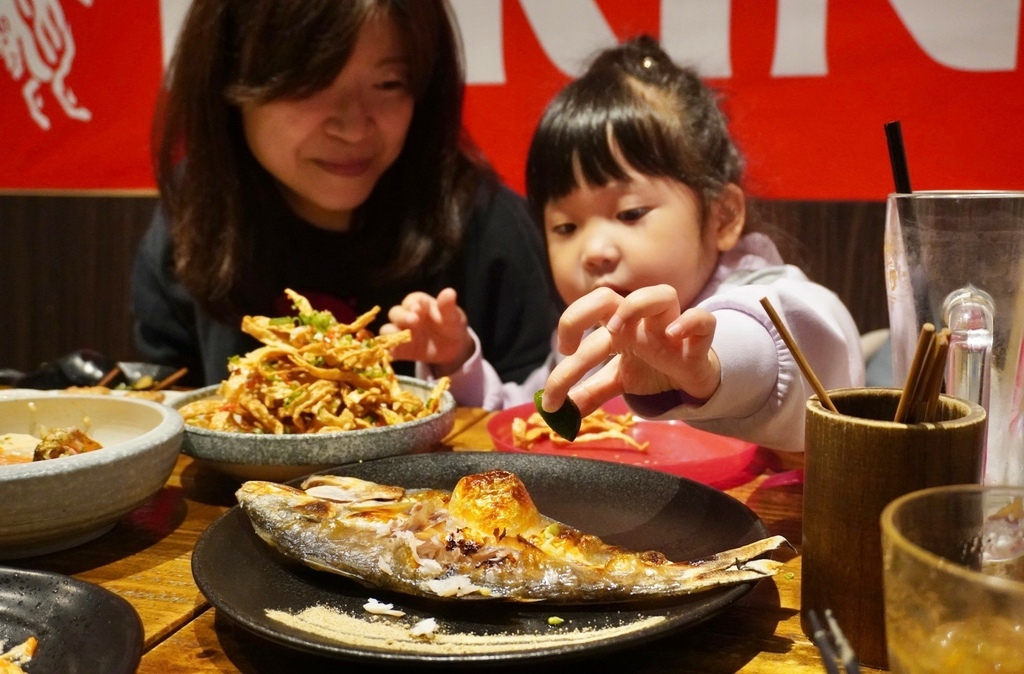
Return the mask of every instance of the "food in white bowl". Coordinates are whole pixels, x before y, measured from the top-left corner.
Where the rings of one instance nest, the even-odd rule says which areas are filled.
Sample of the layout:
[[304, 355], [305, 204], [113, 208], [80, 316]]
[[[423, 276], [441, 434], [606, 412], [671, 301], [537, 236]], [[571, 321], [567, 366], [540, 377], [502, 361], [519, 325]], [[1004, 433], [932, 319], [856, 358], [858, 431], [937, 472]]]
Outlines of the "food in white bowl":
[[0, 435], [0, 465], [5, 465], [55, 459], [101, 449], [102, 445], [91, 438], [82, 430], [76, 427], [66, 428], [45, 428], [41, 427], [36, 435], [25, 433], [8, 433]]
[[180, 399], [176, 405], [186, 422], [185, 453], [211, 463], [215, 468], [242, 479], [286, 479], [347, 462], [394, 455], [432, 446], [447, 434], [453, 424], [454, 402], [445, 377], [433, 383], [394, 374], [389, 349], [411, 338], [408, 330], [381, 337], [367, 330], [380, 308], [375, 308], [348, 324], [339, 323], [329, 311], [315, 311], [304, 297], [287, 289], [298, 315], [274, 318], [245, 316], [240, 329], [261, 341], [263, 346], [230, 362], [228, 380]]
[[0, 400], [0, 434], [34, 435], [40, 429], [77, 429], [102, 446], [98, 449], [55, 459], [0, 465], [0, 559], [20, 558], [62, 550], [87, 542], [109, 531], [120, 517], [142, 504], [163, 487], [179, 454], [183, 429], [182, 417], [170, 407], [145, 400], [118, 396], [52, 395], [42, 391], [36, 396], [22, 395]]

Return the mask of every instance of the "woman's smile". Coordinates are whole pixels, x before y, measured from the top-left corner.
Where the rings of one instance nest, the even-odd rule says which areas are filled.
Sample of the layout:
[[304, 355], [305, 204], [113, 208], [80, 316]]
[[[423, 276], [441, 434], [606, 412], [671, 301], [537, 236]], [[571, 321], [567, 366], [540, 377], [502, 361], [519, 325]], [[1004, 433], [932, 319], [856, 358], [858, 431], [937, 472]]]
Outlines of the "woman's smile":
[[373, 159], [361, 159], [359, 160], [336, 161], [320, 160], [314, 160], [315, 164], [325, 171], [332, 174], [343, 177], [359, 177], [368, 171], [372, 165]]

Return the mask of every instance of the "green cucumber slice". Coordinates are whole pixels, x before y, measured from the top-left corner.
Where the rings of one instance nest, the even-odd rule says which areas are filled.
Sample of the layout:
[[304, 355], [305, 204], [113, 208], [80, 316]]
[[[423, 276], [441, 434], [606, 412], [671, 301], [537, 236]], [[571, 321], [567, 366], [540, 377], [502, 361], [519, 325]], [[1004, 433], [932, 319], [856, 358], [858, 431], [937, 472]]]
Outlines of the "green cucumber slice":
[[579, 409], [573, 400], [567, 397], [561, 407], [553, 412], [545, 411], [542, 406], [542, 396], [545, 389], [539, 389], [534, 396], [535, 406], [542, 418], [555, 433], [571, 442], [575, 440], [581, 428], [582, 417]]

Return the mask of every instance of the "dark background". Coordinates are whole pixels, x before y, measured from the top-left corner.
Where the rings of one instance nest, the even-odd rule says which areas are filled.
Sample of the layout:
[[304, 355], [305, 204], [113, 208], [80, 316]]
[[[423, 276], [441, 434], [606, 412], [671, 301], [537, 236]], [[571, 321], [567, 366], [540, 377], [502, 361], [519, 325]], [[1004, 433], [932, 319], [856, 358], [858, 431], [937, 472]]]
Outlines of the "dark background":
[[[98, 196], [91, 192], [80, 196], [20, 194], [0, 195], [0, 367], [27, 371], [78, 348], [91, 348], [122, 362], [140, 359], [132, 342], [129, 296], [132, 265], [136, 246], [148, 226], [157, 198], [152, 194]], [[753, 205], [762, 220], [779, 230], [774, 237], [787, 261], [797, 263], [812, 279], [835, 291], [850, 309], [862, 333], [888, 326], [882, 255], [885, 202], [837, 202], [757, 201]]]

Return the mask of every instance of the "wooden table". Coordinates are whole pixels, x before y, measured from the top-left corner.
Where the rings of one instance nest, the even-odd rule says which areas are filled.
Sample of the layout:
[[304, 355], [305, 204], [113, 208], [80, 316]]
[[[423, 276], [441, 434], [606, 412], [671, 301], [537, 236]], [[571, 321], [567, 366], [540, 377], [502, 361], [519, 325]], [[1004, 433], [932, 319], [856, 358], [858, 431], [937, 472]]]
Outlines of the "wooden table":
[[[103, 586], [128, 600], [139, 612], [145, 631], [144, 655], [138, 672], [156, 674], [242, 672], [246, 673], [388, 671], [387, 666], [344, 663], [291, 650], [253, 635], [217, 613], [198, 590], [191, 573], [191, 553], [197, 538], [215, 519], [233, 505], [236, 481], [199, 467], [182, 454], [166, 487], [147, 503], [122, 519], [111, 532], [88, 544], [64, 552], [11, 562], [12, 566], [61, 572]], [[595, 659], [574, 661], [574, 667], [630, 672], [759, 672], [792, 673], [825, 671], [818, 651], [802, 632], [799, 620], [800, 592], [800, 555], [782, 552], [779, 560], [789, 557], [779, 575], [763, 581], [741, 599], [710, 620], [639, 647]], [[768, 474], [726, 491], [749, 506], [763, 519], [772, 534], [781, 534], [800, 547], [802, 496], [800, 486], [761, 488]], [[454, 428], [443, 444], [453, 451], [494, 448], [486, 431], [487, 413], [481, 409], [458, 409]], [[565, 672], [565, 662], [529, 665], [531, 672]]]

